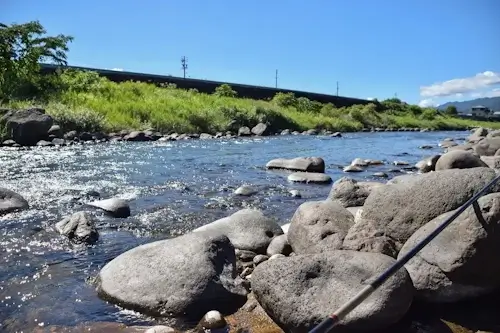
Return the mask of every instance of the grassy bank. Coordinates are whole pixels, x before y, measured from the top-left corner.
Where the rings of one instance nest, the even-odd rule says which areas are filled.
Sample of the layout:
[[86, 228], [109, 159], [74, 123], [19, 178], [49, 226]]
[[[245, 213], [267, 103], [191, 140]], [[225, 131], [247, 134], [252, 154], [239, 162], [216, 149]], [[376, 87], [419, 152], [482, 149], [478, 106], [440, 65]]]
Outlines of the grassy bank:
[[112, 132], [122, 130], [134, 130], [150, 128], [165, 132], [203, 132], [214, 133], [219, 131], [234, 130], [241, 126], [253, 126], [259, 122], [268, 122], [274, 130], [290, 129], [292, 130], [323, 129], [335, 131], [356, 131], [368, 127], [375, 127], [447, 129], [463, 129], [475, 126], [500, 128], [500, 124], [467, 120], [444, 115], [431, 108], [422, 108], [404, 103], [396, 99], [392, 99], [367, 105], [356, 105], [344, 108], [337, 108], [331, 104], [322, 104], [287, 94], [278, 94], [270, 101], [263, 101], [238, 98], [229, 86], [222, 86], [213, 94], [205, 94], [192, 90], [184, 90], [168, 85], [161, 87], [146, 83], [134, 82], [115, 83], [90, 72], [66, 71], [58, 76], [55, 88], [45, 95], [43, 99], [31, 100], [24, 99], [10, 102], [7, 106], [17, 108], [32, 106], [42, 107], [65, 129]]

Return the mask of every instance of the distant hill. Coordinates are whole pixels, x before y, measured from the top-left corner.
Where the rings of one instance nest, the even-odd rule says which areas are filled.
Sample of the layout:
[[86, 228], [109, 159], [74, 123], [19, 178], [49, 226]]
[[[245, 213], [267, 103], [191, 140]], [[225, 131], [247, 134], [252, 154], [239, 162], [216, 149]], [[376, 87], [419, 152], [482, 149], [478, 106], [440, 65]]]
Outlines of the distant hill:
[[458, 101], [452, 102], [448, 102], [438, 106], [438, 110], [443, 110], [450, 105], [454, 105], [457, 109], [459, 113], [470, 113], [471, 107], [481, 105], [489, 108], [494, 111], [500, 111], [500, 97], [490, 97], [488, 98], [480, 98], [472, 100], [459, 102]]

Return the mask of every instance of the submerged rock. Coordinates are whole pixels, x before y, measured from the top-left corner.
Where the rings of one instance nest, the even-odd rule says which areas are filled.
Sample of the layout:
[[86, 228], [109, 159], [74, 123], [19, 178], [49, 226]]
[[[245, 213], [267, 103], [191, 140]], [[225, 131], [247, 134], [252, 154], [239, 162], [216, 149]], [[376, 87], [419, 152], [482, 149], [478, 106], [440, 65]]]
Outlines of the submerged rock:
[[[252, 275], [252, 286], [256, 299], [273, 320], [286, 332], [297, 333], [306, 333], [330, 315], [333, 309], [337, 309], [362, 289], [371, 279], [393, 264], [395, 260], [382, 254], [335, 250], [331, 252], [308, 255], [297, 255], [292, 257], [269, 260], [256, 267]], [[371, 331], [384, 328], [399, 321], [407, 312], [413, 300], [413, 287], [406, 269], [400, 269], [385, 283], [341, 321], [339, 328], [343, 333], [346, 328], [353, 331]]]
[[300, 158], [286, 159], [274, 159], [270, 161], [266, 164], [266, 169], [285, 169], [295, 171], [314, 172], [321, 173], [325, 173], [325, 163], [323, 159], [319, 157], [298, 157]]
[[126, 200], [115, 198], [108, 199], [88, 203], [88, 205], [99, 208], [109, 213], [113, 216], [117, 218], [125, 218], [130, 216], [130, 209], [129, 205]]
[[17, 211], [28, 209], [29, 205], [27, 201], [19, 194], [11, 190], [4, 188], [0, 187], [0, 216], [6, 214]]
[[55, 226], [56, 230], [62, 235], [66, 236], [72, 241], [76, 243], [86, 243], [90, 244], [98, 240], [99, 235], [94, 223], [88, 214], [84, 212], [77, 212], [70, 216], [65, 218], [59, 222]]
[[287, 238], [294, 252], [298, 254], [305, 253], [313, 253], [327, 251], [341, 248], [343, 240], [349, 229], [354, 223], [354, 218], [352, 214], [338, 203], [330, 200], [323, 201], [312, 201], [301, 204], [293, 215], [288, 231]]
[[198, 318], [210, 310], [233, 311], [243, 305], [246, 299], [246, 292], [242, 285], [242, 280], [236, 275], [236, 260], [234, 247], [226, 236], [209, 232], [197, 232], [187, 234], [176, 238], [158, 241], [142, 245], [132, 249], [118, 256], [103, 267], [98, 276], [97, 290], [100, 297], [125, 308], [156, 316], [186, 316], [192, 318]]
[[210, 231], [227, 236], [231, 241], [235, 248], [242, 250], [248, 250], [258, 253], [265, 254], [267, 248], [274, 237], [283, 234], [281, 227], [273, 220], [265, 216], [260, 210], [252, 209], [243, 209], [231, 215], [208, 224], [194, 230], [194, 232], [206, 231]]

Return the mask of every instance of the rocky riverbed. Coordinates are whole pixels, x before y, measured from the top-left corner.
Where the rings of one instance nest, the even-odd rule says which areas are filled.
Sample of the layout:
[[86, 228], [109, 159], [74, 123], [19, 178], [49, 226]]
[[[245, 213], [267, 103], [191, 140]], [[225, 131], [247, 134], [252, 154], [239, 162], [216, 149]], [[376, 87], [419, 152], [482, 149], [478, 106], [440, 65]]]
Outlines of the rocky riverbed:
[[[198, 330], [212, 322], [227, 324], [232, 332], [305, 332], [361, 288], [366, 281], [393, 262], [495, 176], [500, 142], [495, 133], [480, 129], [474, 132], [347, 133], [340, 136], [293, 136], [142, 142], [120, 142], [22, 149], [7, 146], [0, 151], [1, 174], [0, 207], [0, 250], [4, 264], [0, 269], [0, 327], [2, 331], [71, 332], [87, 331], [112, 332], [162, 332], [153, 325], [168, 325], [179, 331]], [[390, 332], [454, 332], [497, 331], [499, 327], [493, 316], [499, 309], [495, 302], [500, 282], [498, 258], [500, 201], [499, 187], [479, 201], [480, 215], [471, 208], [343, 322], [345, 330]], [[220, 319], [214, 310], [224, 313], [225, 321]]]

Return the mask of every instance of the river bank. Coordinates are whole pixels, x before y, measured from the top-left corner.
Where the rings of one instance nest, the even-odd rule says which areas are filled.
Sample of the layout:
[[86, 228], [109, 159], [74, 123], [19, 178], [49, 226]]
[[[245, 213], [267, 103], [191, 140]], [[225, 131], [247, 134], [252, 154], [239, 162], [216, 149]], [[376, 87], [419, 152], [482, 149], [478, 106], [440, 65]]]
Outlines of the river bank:
[[[402, 132], [344, 133], [341, 138], [311, 135], [295, 135], [252, 137], [237, 137], [230, 140], [190, 140], [119, 143], [100, 145], [75, 145], [53, 149], [13, 150], [9, 148], [0, 149], [2, 186], [14, 190], [23, 196], [29, 204], [28, 209], [1, 216], [0, 246], [4, 265], [0, 269], [0, 274], [4, 288], [0, 290], [2, 327], [7, 333], [35, 328], [42, 330], [103, 322], [122, 323], [127, 326], [151, 326], [161, 323], [175, 326], [175, 322], [160, 320], [105, 302], [97, 296], [95, 279], [107, 264], [122, 254], [142, 244], [177, 238], [198, 228], [247, 208], [258, 209], [280, 226], [290, 223], [301, 205], [331, 197], [332, 185], [288, 182], [291, 171], [267, 170], [265, 164], [276, 158], [292, 158], [300, 156], [320, 156], [324, 158], [324, 173], [337, 181], [345, 175], [360, 182], [387, 182], [374, 175], [380, 172], [386, 174], [389, 182], [395, 182], [396, 176], [416, 172], [414, 165], [425, 157], [442, 154], [445, 144], [450, 150], [477, 149], [481, 154], [494, 155], [494, 147], [486, 151], [465, 142], [470, 132]], [[432, 180], [432, 186], [399, 194], [403, 205], [409, 205], [412, 197], [426, 209], [414, 207], [419, 214], [428, 210], [426, 198], [447, 198], [437, 206], [447, 206], [450, 198], [461, 197], [466, 189], [483, 176], [466, 179], [464, 172]], [[97, 241], [89, 246], [76, 245], [54, 229], [56, 223], [78, 211], [85, 211], [94, 222], [99, 234]], [[87, 204], [107, 198], [125, 199], [130, 208], [130, 217], [115, 218]], [[441, 317], [475, 330], [494, 331], [484, 319], [469, 325], [459, 319], [450, 315]], [[411, 312], [410, 326], [433, 332], [437, 330], [419, 318], [420, 312]], [[228, 318], [234, 328], [243, 326], [245, 311]], [[245, 184], [255, 190], [251, 195], [235, 195], [236, 189]], [[250, 314], [247, 318], [250, 332], [266, 332], [259, 327]], [[389, 202], [382, 212], [409, 212]], [[355, 173], [345, 173], [342, 168], [355, 163], [361, 170]], [[366, 200], [366, 192], [358, 189], [354, 198]], [[367, 165], [366, 159], [379, 160], [382, 164]], [[484, 132], [479, 139], [490, 138], [496, 134]], [[457, 192], [440, 193], [441, 189], [454, 188]], [[280, 332], [278, 328], [270, 324], [268, 332]], [[182, 245], [177, 251], [180, 255], [188, 248]], [[300, 192], [300, 198], [291, 194], [294, 190]], [[164, 262], [155, 267], [175, 265]], [[245, 234], [244, 239], [252, 240], [254, 236]], [[371, 205], [359, 202], [365, 210]], [[209, 307], [218, 307], [218, 302], [212, 302]], [[452, 332], [462, 332], [455, 325]], [[442, 324], [435, 324], [445, 333]], [[260, 303], [271, 306], [261, 298]], [[336, 307], [332, 303], [324, 308]], [[273, 275], [265, 273], [268, 280]]]

